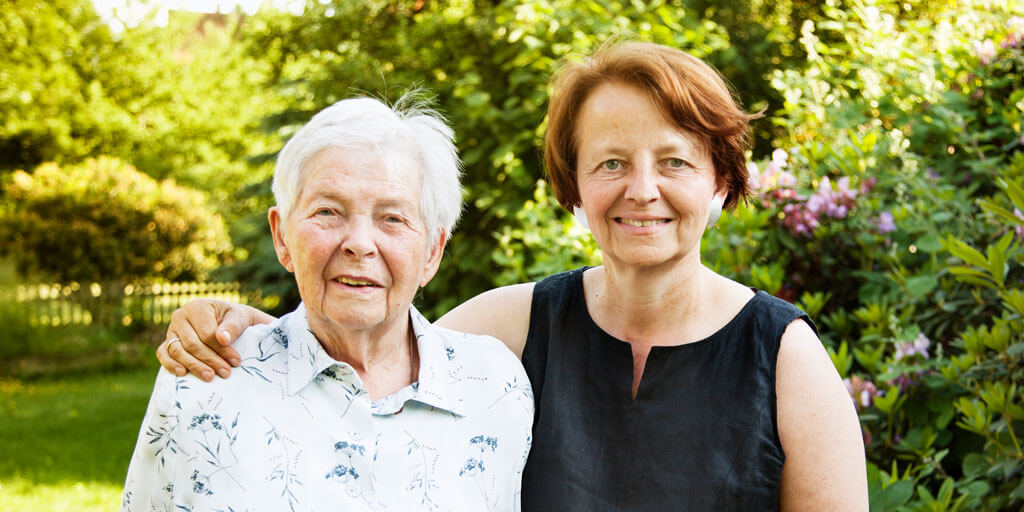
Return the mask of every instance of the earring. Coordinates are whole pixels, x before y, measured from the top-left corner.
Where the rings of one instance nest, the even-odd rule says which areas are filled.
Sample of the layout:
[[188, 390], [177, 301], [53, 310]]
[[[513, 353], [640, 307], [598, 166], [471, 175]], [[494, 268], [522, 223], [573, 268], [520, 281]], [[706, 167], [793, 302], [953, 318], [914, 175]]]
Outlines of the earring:
[[585, 228], [589, 230], [589, 227], [587, 219], [586, 214], [583, 208], [579, 206], [573, 207], [573, 213], [578, 222]]
[[715, 194], [712, 199], [710, 204], [707, 222], [707, 228], [710, 229], [717, 223], [721, 215], [725, 198], [724, 195], [719, 194]]

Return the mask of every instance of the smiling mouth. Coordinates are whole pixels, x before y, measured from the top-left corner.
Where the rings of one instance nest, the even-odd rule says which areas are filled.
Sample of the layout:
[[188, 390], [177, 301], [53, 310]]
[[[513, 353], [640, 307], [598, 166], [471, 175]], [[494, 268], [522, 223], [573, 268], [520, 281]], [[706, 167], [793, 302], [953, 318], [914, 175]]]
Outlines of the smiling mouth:
[[627, 225], [631, 226], [640, 227], [646, 227], [669, 222], [669, 219], [645, 220], [639, 220], [620, 218], [615, 218], [616, 222]]
[[357, 287], [378, 287], [379, 285], [371, 281], [359, 279], [350, 278], [346, 277], [341, 277], [334, 280], [340, 283], [350, 286]]

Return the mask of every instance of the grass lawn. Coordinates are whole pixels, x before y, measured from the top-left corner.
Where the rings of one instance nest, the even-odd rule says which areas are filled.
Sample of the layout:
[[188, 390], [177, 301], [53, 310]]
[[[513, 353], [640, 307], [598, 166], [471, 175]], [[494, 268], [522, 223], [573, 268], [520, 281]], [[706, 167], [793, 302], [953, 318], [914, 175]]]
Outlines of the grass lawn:
[[131, 371], [30, 380], [0, 379], [0, 510], [63, 511], [117, 511], [127, 468], [156, 374], [156, 366]]

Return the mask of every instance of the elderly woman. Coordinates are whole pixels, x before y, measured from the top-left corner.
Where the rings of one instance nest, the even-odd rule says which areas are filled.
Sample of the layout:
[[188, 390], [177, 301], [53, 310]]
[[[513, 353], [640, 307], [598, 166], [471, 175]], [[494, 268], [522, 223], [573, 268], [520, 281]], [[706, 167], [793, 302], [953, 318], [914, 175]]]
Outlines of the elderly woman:
[[[749, 195], [745, 162], [749, 116], [736, 103], [727, 86], [713, 69], [684, 52], [648, 43], [622, 43], [606, 47], [581, 63], [567, 63], [555, 78], [545, 138], [545, 162], [559, 202], [585, 219], [602, 251], [603, 266], [573, 270], [532, 283], [503, 287], [479, 295], [440, 318], [438, 325], [499, 338], [521, 358], [535, 390], [534, 444], [523, 478], [523, 510], [867, 510], [867, 490], [863, 444], [854, 407], [806, 315], [792, 305], [715, 273], [701, 263], [700, 236], [721, 212]], [[234, 354], [226, 344], [247, 323], [265, 321], [257, 311], [212, 301], [187, 306], [169, 328], [186, 342], [166, 344], [157, 352], [171, 371], [225, 372]]]
[[448, 235], [461, 211], [458, 163], [449, 127], [431, 113], [416, 106], [391, 109], [375, 99], [344, 99], [316, 115], [282, 149], [275, 171], [273, 189], [277, 204], [267, 213], [278, 259], [295, 277], [303, 304], [275, 322], [246, 330], [235, 345], [243, 372], [232, 379], [208, 383], [160, 371], [126, 480], [122, 510], [519, 510], [521, 472], [530, 446], [533, 399], [527, 379], [516, 357], [495, 338], [454, 332], [431, 325], [410, 305], [418, 288], [428, 283], [437, 270]]

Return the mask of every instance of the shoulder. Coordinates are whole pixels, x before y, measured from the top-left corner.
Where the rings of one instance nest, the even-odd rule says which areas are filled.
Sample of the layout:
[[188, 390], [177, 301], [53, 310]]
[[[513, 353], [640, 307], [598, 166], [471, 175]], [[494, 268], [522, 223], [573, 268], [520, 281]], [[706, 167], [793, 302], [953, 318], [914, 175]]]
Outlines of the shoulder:
[[[445, 392], [461, 403], [473, 425], [488, 425], [507, 432], [528, 432], [532, 427], [534, 407], [532, 386], [519, 358], [500, 341], [490, 336], [465, 333], [434, 326], [434, 333], [443, 348], [439, 359], [430, 365], [442, 371], [434, 373], [443, 374]], [[439, 352], [432, 351], [436, 358]]]
[[781, 337], [777, 365], [778, 379], [802, 380], [812, 377], [834, 379], [838, 379], [838, 375], [824, 346], [811, 326], [803, 317], [797, 317], [788, 322]]
[[851, 399], [827, 353], [810, 324], [797, 318], [789, 324], [782, 337], [777, 364], [776, 382], [779, 437], [786, 456], [783, 472], [780, 500], [784, 510], [859, 509], [867, 504], [864, 446], [858, 418]]
[[501, 287], [484, 292], [470, 299], [447, 313], [436, 322], [437, 326], [466, 333], [491, 336], [503, 342], [516, 357], [521, 356], [529, 327], [531, 304], [535, 283], [524, 283]]
[[518, 356], [509, 349], [504, 342], [492, 336], [465, 332], [449, 329], [435, 325], [433, 328], [438, 337], [446, 347], [451, 349], [446, 354], [450, 361], [457, 361], [466, 367], [472, 367], [474, 371], [498, 379], [521, 378], [525, 379], [526, 375]]

